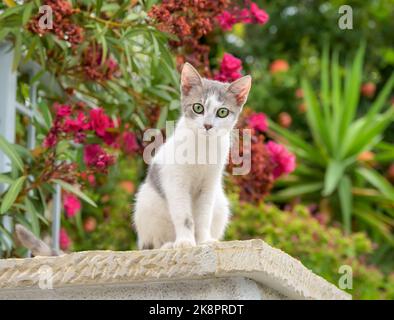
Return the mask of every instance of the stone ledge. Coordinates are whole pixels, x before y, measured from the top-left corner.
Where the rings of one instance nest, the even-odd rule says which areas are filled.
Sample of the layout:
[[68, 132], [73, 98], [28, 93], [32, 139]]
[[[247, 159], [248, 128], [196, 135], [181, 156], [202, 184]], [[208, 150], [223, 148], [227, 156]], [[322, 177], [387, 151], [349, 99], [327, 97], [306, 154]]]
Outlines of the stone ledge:
[[93, 251], [77, 252], [56, 257], [38, 257], [26, 259], [10, 259], [0, 260], [0, 299], [10, 294], [15, 296], [15, 292], [26, 290], [30, 292], [35, 291], [40, 295], [39, 283], [43, 281], [43, 270], [50, 270], [52, 277], [52, 285], [55, 290], [73, 287], [106, 286], [151, 285], [155, 283], [169, 283], [191, 281], [202, 279], [237, 278], [244, 278], [253, 280], [258, 285], [273, 291], [276, 295], [292, 299], [351, 299], [351, 296], [309, 270], [297, 260], [280, 250], [273, 248], [261, 240], [220, 242], [210, 246], [199, 246], [188, 249], [180, 249], [133, 251]]

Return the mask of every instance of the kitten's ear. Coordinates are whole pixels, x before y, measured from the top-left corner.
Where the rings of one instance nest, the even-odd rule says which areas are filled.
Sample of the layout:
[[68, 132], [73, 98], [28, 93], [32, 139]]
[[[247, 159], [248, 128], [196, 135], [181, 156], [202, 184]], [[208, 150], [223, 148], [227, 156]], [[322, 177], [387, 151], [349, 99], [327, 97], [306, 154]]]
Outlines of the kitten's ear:
[[227, 92], [228, 92], [234, 95], [237, 103], [241, 108], [246, 101], [251, 87], [251, 83], [252, 79], [250, 75], [247, 75], [231, 83], [227, 90]]
[[183, 67], [181, 74], [181, 90], [182, 94], [187, 95], [192, 87], [195, 86], [202, 86], [202, 81], [201, 77], [196, 69], [190, 64], [186, 62]]

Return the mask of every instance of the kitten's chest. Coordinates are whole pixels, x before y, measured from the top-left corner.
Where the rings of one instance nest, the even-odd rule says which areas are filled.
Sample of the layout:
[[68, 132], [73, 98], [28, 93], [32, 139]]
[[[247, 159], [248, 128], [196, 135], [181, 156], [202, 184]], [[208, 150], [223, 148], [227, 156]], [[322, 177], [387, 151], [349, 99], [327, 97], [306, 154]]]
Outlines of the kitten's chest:
[[219, 175], [220, 168], [212, 166], [211, 167], [207, 166], [190, 166], [188, 169], [188, 176], [189, 178], [188, 189], [194, 199], [196, 197], [211, 186], [214, 185], [220, 174]]

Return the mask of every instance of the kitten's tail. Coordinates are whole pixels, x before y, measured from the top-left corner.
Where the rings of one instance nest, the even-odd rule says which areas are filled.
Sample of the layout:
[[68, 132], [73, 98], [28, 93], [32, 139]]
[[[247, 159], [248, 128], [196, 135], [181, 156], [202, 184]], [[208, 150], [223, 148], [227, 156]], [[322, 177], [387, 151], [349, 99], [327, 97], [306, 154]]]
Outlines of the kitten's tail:
[[46, 243], [38, 238], [30, 231], [20, 224], [16, 224], [15, 228], [17, 237], [23, 246], [32, 251], [30, 252], [35, 256], [55, 256], [59, 254], [50, 248]]

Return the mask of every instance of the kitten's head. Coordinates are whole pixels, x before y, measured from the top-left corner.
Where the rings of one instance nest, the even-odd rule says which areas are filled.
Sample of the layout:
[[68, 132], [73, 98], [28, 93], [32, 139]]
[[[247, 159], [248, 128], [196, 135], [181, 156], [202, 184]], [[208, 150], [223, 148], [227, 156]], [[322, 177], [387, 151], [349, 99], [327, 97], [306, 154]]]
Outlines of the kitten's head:
[[220, 132], [230, 132], [236, 123], [243, 106], [246, 102], [251, 85], [251, 76], [245, 76], [231, 83], [223, 83], [216, 81], [202, 78], [193, 66], [186, 62], [182, 69], [181, 78], [181, 104], [186, 126], [203, 134], [214, 135]]

